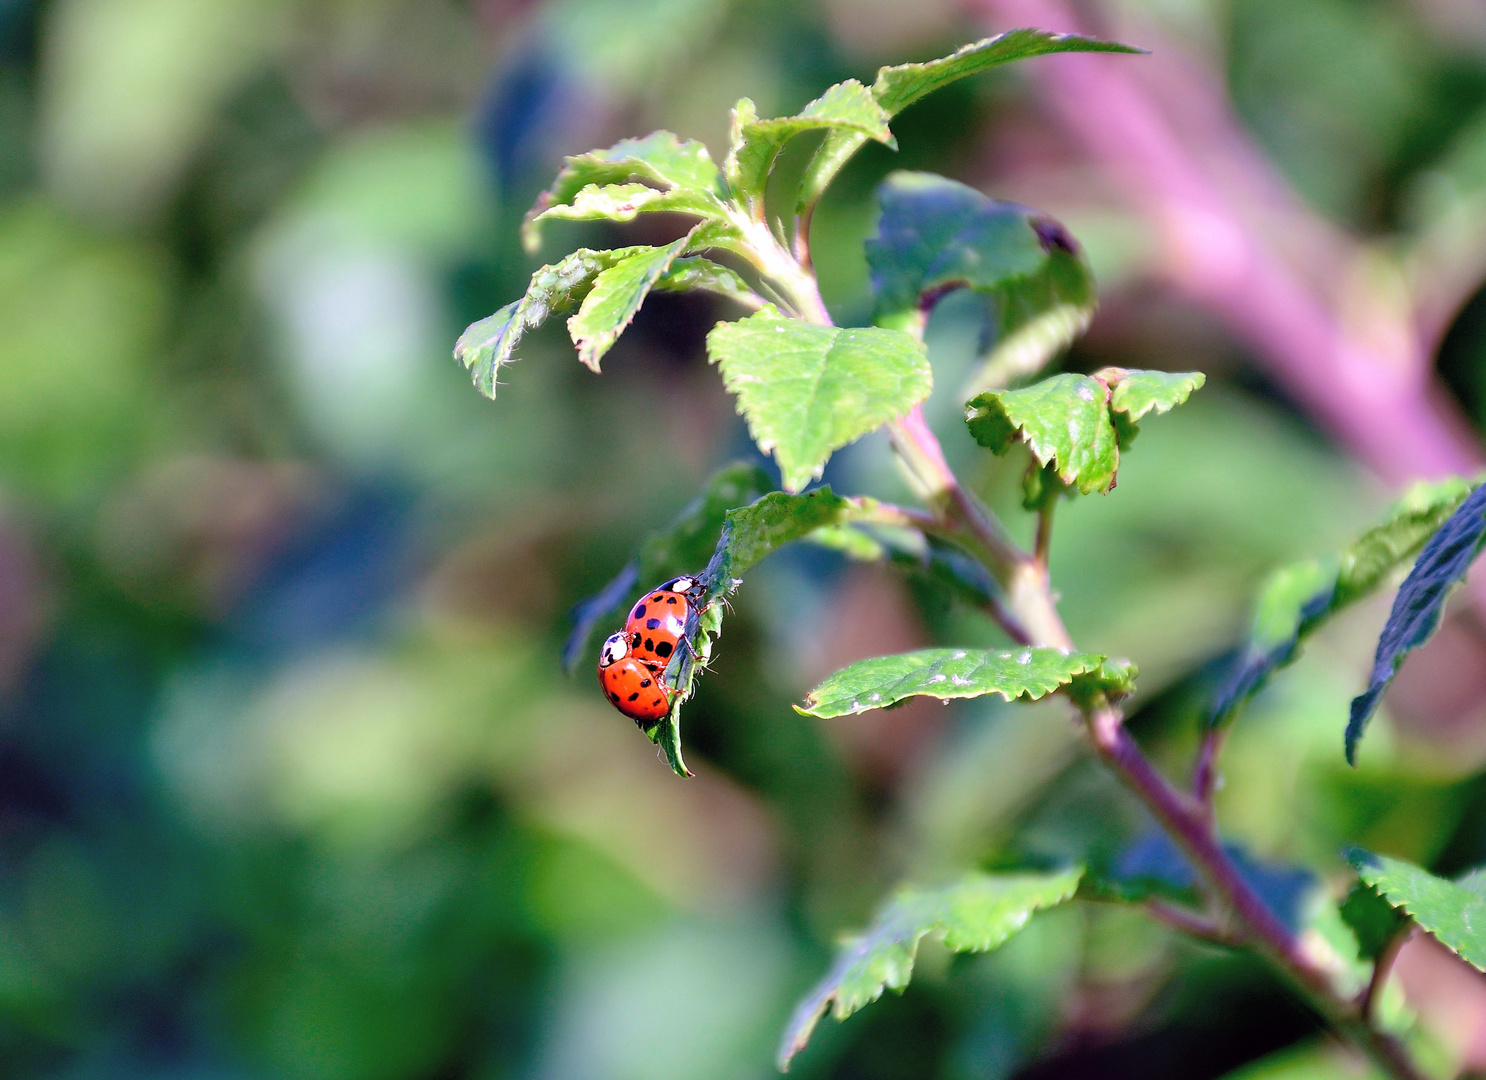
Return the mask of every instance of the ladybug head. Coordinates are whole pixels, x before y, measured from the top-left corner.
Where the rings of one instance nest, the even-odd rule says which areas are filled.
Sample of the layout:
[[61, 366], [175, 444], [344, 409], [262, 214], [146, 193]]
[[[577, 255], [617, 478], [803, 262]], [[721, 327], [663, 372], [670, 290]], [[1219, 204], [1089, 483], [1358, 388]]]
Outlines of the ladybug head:
[[629, 650], [625, 635], [621, 633], [616, 633], [607, 638], [602, 646], [599, 661], [599, 669], [605, 669], [625, 658], [628, 654]]
[[662, 585], [661, 589], [683, 594], [691, 594], [700, 590], [700, 583], [695, 578], [688, 576], [681, 576], [670, 580]]

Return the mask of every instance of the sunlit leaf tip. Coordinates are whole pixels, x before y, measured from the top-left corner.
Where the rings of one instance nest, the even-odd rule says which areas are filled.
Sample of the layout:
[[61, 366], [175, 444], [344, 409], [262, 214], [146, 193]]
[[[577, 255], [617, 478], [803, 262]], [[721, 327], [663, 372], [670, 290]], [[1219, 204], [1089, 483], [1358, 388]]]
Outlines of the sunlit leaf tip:
[[1404, 657], [1427, 641], [1438, 628], [1447, 596], [1463, 579], [1486, 539], [1486, 484], [1476, 488], [1425, 544], [1417, 560], [1399, 590], [1378, 642], [1373, 669], [1367, 689], [1352, 701], [1345, 737], [1346, 761], [1355, 765], [1357, 745]]
[[786, 1072], [793, 1057], [806, 1046], [821, 1016], [829, 1007], [839, 1021], [881, 997], [885, 988], [901, 991], [909, 984], [921, 939], [934, 933], [954, 952], [982, 952], [994, 950], [1023, 928], [1034, 913], [1073, 898], [1084, 871], [1077, 868], [1049, 874], [972, 874], [949, 886], [930, 890], [905, 889], [888, 903], [865, 932], [844, 942], [826, 976], [798, 1005], [784, 1033], [776, 1062]]

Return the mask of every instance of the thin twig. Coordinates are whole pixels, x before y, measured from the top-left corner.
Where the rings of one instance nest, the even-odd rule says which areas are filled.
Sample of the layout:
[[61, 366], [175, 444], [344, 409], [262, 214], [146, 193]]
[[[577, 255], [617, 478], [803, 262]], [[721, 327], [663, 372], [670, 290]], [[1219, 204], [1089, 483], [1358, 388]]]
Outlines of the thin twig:
[[1034, 557], [1043, 568], [1048, 568], [1054, 515], [1056, 507], [1057, 497], [1053, 496], [1045, 499], [1039, 508], [1034, 546]]
[[1174, 929], [1213, 944], [1231, 947], [1241, 943], [1234, 935], [1215, 920], [1203, 914], [1158, 898], [1149, 898], [1140, 906], [1150, 915], [1158, 921]]
[[1211, 726], [1205, 731], [1193, 771], [1193, 791], [1194, 797], [1209, 819], [1213, 818], [1215, 797], [1220, 781], [1218, 759], [1226, 740], [1226, 727]]
[[1370, 1024], [1375, 1022], [1377, 1009], [1380, 1005], [1383, 992], [1398, 954], [1411, 935], [1413, 923], [1406, 919], [1394, 932], [1383, 946], [1375, 960], [1370, 980], [1361, 997], [1359, 1009], [1364, 1020]]

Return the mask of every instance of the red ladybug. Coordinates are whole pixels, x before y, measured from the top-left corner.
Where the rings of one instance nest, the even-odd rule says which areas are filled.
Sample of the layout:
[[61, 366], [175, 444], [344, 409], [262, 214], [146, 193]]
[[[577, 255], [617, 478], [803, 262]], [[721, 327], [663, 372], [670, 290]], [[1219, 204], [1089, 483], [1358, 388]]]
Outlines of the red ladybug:
[[640, 660], [665, 666], [679, 647], [688, 647], [696, 632], [702, 586], [693, 577], [679, 577], [671, 580], [644, 596], [636, 603], [624, 625], [623, 633], [628, 641], [629, 654]]
[[604, 643], [598, 665], [598, 678], [604, 694], [618, 710], [644, 728], [651, 728], [670, 712], [673, 694], [664, 684], [662, 677], [663, 666], [631, 656], [625, 633], [611, 635]]

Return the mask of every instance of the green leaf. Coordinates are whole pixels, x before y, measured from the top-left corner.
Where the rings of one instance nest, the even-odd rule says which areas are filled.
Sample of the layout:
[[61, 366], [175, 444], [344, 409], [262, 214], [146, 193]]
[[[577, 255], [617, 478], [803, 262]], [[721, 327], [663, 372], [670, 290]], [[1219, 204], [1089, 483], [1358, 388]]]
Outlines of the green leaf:
[[1368, 689], [1352, 701], [1345, 737], [1345, 750], [1348, 763], [1355, 763], [1356, 748], [1368, 722], [1405, 656], [1430, 638], [1438, 627], [1446, 598], [1461, 581], [1486, 540], [1486, 484], [1477, 487], [1426, 542], [1416, 562], [1400, 588], [1379, 639]]
[[1338, 910], [1341, 918], [1353, 933], [1357, 946], [1358, 956], [1366, 960], [1375, 960], [1403, 925], [1404, 919], [1373, 886], [1362, 880], [1355, 884]]
[[667, 271], [688, 243], [688, 237], [684, 237], [667, 246], [639, 249], [634, 255], [602, 271], [595, 279], [577, 314], [569, 319], [568, 328], [581, 362], [597, 373], [601, 359], [632, 320], [652, 288]]
[[[540, 246], [540, 220], [555, 207], [572, 205], [585, 188], [621, 184], [637, 179], [689, 202], [687, 212], [722, 218], [727, 216], [722, 176], [703, 143], [692, 140], [681, 140], [668, 131], [656, 131], [642, 138], [623, 140], [608, 149], [567, 157], [551, 188], [542, 194], [528, 214], [523, 229], [523, 242], [529, 252]], [[590, 196], [590, 208], [597, 209], [599, 202]]]
[[661, 189], [638, 183], [619, 184], [589, 184], [577, 192], [570, 202], [547, 207], [532, 218], [533, 223], [554, 220], [588, 221], [601, 220], [624, 222], [632, 220], [641, 213], [670, 212], [713, 218], [718, 212], [718, 201], [714, 196], [686, 188]]
[[753, 101], [742, 98], [733, 112], [733, 131], [730, 149], [724, 165], [725, 177], [734, 194], [750, 204], [761, 204], [771, 169], [785, 143], [795, 135], [812, 130], [845, 130], [866, 139], [872, 139], [896, 149], [896, 142], [888, 127], [889, 117], [866, 87], [854, 79], [833, 86], [794, 116], [757, 120]]
[[1145, 370], [1132, 370], [1110, 367], [1096, 373], [1096, 377], [1111, 388], [1110, 405], [1121, 448], [1129, 445], [1138, 432], [1138, 422], [1149, 413], [1164, 414], [1189, 399], [1190, 395], [1205, 384], [1205, 374], [1198, 372], [1171, 373]]
[[709, 292], [755, 309], [761, 308], [765, 303], [741, 276], [728, 267], [698, 256], [690, 256], [676, 259], [653, 286], [654, 290], [676, 292], [696, 290]]
[[[870, 92], [890, 118], [920, 98], [960, 78], [1010, 61], [1057, 52], [1139, 52], [1144, 51], [1112, 42], [1073, 35], [1059, 35], [1033, 29], [1018, 29], [964, 46], [951, 55], [930, 62], [881, 68]], [[830, 132], [807, 167], [797, 202], [802, 210], [815, 204], [843, 165], [867, 140], [859, 132], [840, 130]]]
[[965, 185], [930, 173], [899, 171], [890, 174], [877, 191], [881, 211], [877, 232], [865, 245], [879, 319], [923, 308], [954, 288], [965, 287], [989, 293], [1013, 279], [1028, 277], [1045, 267], [1050, 250], [1033, 224], [1042, 215], [1015, 204], [998, 202]]
[[456, 343], [454, 355], [471, 373], [476, 388], [488, 397], [495, 398], [499, 367], [512, 359], [516, 348], [525, 333], [539, 326], [551, 315], [560, 313], [583, 301], [602, 272], [640, 254], [656, 250], [645, 246], [606, 250], [579, 249], [555, 264], [543, 266], [534, 273], [524, 297], [502, 308], [493, 315], [468, 327]]
[[1098, 304], [1096, 283], [1086, 259], [1068, 233], [1052, 230], [1047, 221], [1036, 223], [1050, 247], [1044, 267], [1028, 277], [1011, 279], [995, 290], [994, 343], [966, 384], [963, 395], [968, 398], [989, 389], [1002, 388], [1035, 375], [1062, 353], [1089, 327]]
[[1108, 491], [1114, 483], [1118, 466], [1118, 444], [1108, 405], [1109, 389], [1095, 378], [1062, 373], [1020, 390], [988, 391], [967, 403], [967, 421], [973, 438], [998, 455], [1006, 453], [1016, 442], [1025, 442], [1040, 465], [1053, 467], [1060, 482], [1085, 494]]
[[880, 997], [886, 987], [901, 992], [910, 982], [920, 940], [934, 933], [954, 952], [985, 952], [999, 947], [1026, 925], [1032, 914], [1066, 901], [1074, 895], [1082, 874], [1081, 868], [1046, 874], [971, 874], [949, 886], [931, 890], [903, 889], [883, 908], [867, 931], [844, 942], [828, 974], [798, 1005], [784, 1033], [777, 1059], [780, 1070], [787, 1070], [790, 1060], [806, 1045], [823, 1012], [830, 1006], [836, 1019], [842, 1020]]
[[1031, 646], [1002, 652], [972, 649], [935, 648], [860, 661], [834, 673], [806, 696], [806, 707], [794, 706], [803, 715], [825, 718], [854, 714], [890, 706], [912, 696], [928, 696], [945, 700], [998, 694], [1007, 700], [1036, 700], [1072, 682], [1079, 675], [1099, 671], [1104, 656], [1084, 653], [1066, 653], [1053, 648]]
[[729, 591], [741, 575], [779, 547], [804, 538], [818, 529], [846, 524], [853, 520], [870, 515], [875, 502], [869, 498], [851, 499], [837, 495], [828, 486], [803, 494], [769, 493], [750, 505], [727, 511], [716, 548], [703, 574], [715, 594]]
[[595, 628], [626, 612], [642, 591], [677, 576], [695, 573], [712, 557], [729, 510], [754, 502], [774, 485], [768, 474], [759, 466], [741, 462], [728, 465], [712, 475], [700, 493], [665, 527], [650, 534], [640, 544], [634, 559], [598, 593], [575, 606], [573, 616], [574, 625], [563, 650], [563, 665], [570, 673], [588, 653]]
[[1420, 926], [1452, 951], [1479, 969], [1486, 970], [1486, 876], [1479, 871], [1454, 881], [1436, 876], [1406, 861], [1354, 850], [1347, 855], [1363, 881], [1375, 889], [1393, 906], [1408, 914]]
[[1379, 586], [1389, 573], [1420, 548], [1470, 493], [1471, 485], [1460, 478], [1415, 484], [1393, 507], [1383, 521], [1367, 531], [1337, 556], [1299, 561], [1274, 571], [1260, 592], [1250, 633], [1237, 665], [1211, 708], [1208, 722], [1216, 727], [1229, 722], [1244, 704], [1266, 684], [1275, 671], [1295, 661], [1305, 638], [1341, 611]]
[[717, 325], [706, 338], [710, 360], [720, 366], [726, 387], [738, 397], [739, 407], [759, 448], [773, 455], [780, 468], [785, 490], [797, 492], [822, 473], [831, 453], [907, 412], [930, 394], [933, 377], [923, 344], [906, 333], [880, 328], [839, 328], [813, 325], [783, 317], [770, 305], [746, 319]]

